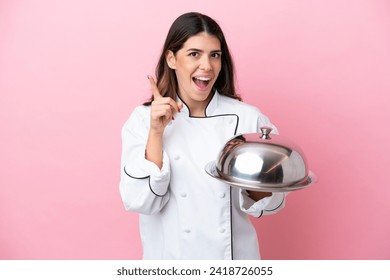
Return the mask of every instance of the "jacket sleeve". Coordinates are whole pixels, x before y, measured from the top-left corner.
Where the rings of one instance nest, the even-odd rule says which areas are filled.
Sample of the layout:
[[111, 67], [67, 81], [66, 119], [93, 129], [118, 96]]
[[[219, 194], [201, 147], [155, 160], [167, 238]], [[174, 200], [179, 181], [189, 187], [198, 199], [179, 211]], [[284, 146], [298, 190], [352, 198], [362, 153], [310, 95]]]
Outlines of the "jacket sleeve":
[[266, 197], [258, 201], [254, 201], [254, 200], [250, 198], [248, 192], [245, 190], [241, 189], [239, 198], [240, 202], [240, 207], [242, 211], [254, 217], [258, 218], [264, 215], [273, 214], [284, 208], [285, 204], [285, 200], [287, 193], [281, 192], [276, 192], [272, 193], [272, 196]]
[[169, 200], [169, 190], [168, 188], [170, 180], [169, 159], [166, 153], [163, 154], [163, 165], [161, 170], [153, 163], [145, 159], [145, 150], [149, 126], [149, 120], [144, 112], [138, 106], [134, 111], [122, 128], [122, 148], [121, 161], [120, 194], [126, 210], [138, 212], [144, 214], [153, 214], [159, 212]]
[[[276, 192], [272, 193], [272, 196], [266, 197], [258, 201], [255, 201], [251, 198], [246, 190], [241, 189], [239, 197], [240, 207], [242, 211], [252, 216], [256, 217], [260, 217], [264, 215], [273, 214], [284, 208], [285, 204], [285, 200], [287, 193], [281, 192]], [[267, 116], [264, 115], [259, 112], [257, 119], [257, 127], [258, 133], [261, 126], [267, 126], [273, 128], [272, 133], [277, 134], [278, 132], [277, 128], [271, 123]]]

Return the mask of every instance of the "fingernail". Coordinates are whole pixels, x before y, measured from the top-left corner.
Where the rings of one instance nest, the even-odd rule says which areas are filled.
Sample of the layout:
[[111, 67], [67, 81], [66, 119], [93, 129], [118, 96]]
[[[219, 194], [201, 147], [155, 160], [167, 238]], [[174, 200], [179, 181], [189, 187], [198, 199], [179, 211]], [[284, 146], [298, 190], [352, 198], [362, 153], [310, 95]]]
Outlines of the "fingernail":
[[181, 111], [179, 107], [178, 110], [179, 114]]
[[172, 116], [171, 119], [174, 120], [174, 116]]

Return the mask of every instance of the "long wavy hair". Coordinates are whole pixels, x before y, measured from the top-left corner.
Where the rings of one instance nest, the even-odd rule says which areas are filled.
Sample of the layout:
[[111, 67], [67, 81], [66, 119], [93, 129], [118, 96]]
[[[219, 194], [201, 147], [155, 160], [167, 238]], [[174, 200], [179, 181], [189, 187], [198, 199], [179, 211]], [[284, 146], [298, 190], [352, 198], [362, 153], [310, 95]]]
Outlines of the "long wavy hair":
[[[236, 99], [241, 100], [240, 96], [236, 93], [235, 86], [235, 77], [233, 61], [224, 35], [220, 27], [217, 22], [208, 16], [195, 12], [190, 12], [180, 16], [175, 20], [170, 28], [165, 41], [162, 52], [155, 71], [157, 81], [156, 82], [161, 95], [165, 97], [170, 97], [175, 100], [178, 90], [178, 84], [176, 75], [174, 70], [169, 67], [166, 61], [166, 55], [169, 50], [175, 54], [182, 48], [184, 44], [190, 37], [202, 32], [205, 32], [218, 38], [221, 45], [222, 57], [221, 55], [222, 65], [221, 70], [212, 90], [216, 90], [221, 94]], [[153, 94], [149, 101], [145, 102], [144, 105], [150, 105], [153, 100]]]

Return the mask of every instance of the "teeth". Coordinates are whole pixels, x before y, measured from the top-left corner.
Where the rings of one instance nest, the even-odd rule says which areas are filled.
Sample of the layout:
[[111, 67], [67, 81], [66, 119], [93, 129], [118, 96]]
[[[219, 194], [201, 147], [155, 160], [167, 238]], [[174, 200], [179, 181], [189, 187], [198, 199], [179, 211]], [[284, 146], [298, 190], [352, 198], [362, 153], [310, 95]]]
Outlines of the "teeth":
[[202, 81], [207, 81], [211, 80], [211, 78], [201, 77], [196, 77], [194, 78]]

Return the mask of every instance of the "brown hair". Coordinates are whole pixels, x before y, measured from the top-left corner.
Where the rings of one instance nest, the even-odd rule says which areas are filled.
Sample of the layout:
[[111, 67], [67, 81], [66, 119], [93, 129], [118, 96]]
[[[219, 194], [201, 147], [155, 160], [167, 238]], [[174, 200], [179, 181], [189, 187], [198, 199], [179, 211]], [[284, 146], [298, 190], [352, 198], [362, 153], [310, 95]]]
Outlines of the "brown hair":
[[[222, 95], [241, 100], [241, 99], [236, 93], [234, 81], [235, 81], [233, 61], [226, 42], [225, 37], [219, 25], [211, 18], [202, 14], [194, 12], [190, 12], [179, 16], [173, 23], [169, 31], [164, 44], [162, 52], [157, 65], [155, 73], [157, 81], [157, 86], [162, 96], [170, 97], [176, 101], [176, 95], [178, 91], [178, 82], [174, 70], [170, 69], [166, 61], [166, 55], [169, 50], [176, 54], [176, 52], [182, 48], [184, 44], [190, 37], [202, 32], [205, 32], [218, 38], [221, 44], [222, 58], [222, 67], [218, 77], [214, 85], [214, 90], [216, 90]], [[153, 100], [153, 95], [149, 101], [144, 103], [144, 105], [150, 105]]]

